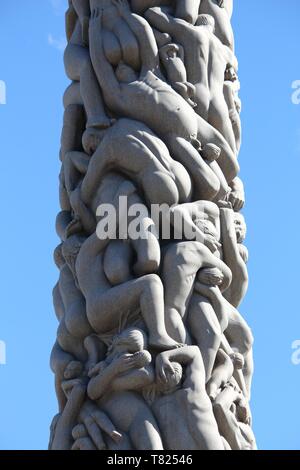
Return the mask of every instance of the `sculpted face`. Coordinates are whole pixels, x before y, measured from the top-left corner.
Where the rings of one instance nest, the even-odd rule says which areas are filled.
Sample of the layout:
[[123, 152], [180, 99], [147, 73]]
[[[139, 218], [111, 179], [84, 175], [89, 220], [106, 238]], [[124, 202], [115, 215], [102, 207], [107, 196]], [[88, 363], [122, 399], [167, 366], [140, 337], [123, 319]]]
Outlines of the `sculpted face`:
[[237, 80], [237, 75], [235, 69], [232, 67], [230, 67], [226, 69], [225, 74], [225, 80], [231, 81], [233, 82]]
[[140, 330], [136, 328], [129, 328], [125, 330], [120, 334], [114, 337], [113, 342], [109, 349], [109, 355], [117, 355], [123, 353], [129, 353], [133, 354], [139, 352], [147, 348], [145, 334]]
[[161, 387], [161, 391], [164, 393], [172, 393], [176, 391], [182, 380], [183, 374], [182, 366], [178, 363], [174, 362], [172, 362], [172, 366], [174, 370], [174, 373], [168, 372], [166, 372], [166, 381]]
[[235, 227], [236, 234], [238, 243], [242, 243], [245, 240], [246, 236], [246, 229], [247, 231], [245, 220], [243, 215], [239, 213], [235, 213], [234, 223]]

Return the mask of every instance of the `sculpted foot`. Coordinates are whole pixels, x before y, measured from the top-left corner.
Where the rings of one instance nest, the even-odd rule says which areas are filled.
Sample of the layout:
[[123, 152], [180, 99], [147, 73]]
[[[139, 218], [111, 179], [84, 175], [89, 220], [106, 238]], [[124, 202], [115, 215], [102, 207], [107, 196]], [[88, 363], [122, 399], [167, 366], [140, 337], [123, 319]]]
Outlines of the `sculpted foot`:
[[149, 346], [154, 349], [158, 351], [166, 351], [179, 348], [183, 346], [183, 344], [181, 344], [172, 339], [168, 336], [151, 336], [150, 334], [149, 341]]

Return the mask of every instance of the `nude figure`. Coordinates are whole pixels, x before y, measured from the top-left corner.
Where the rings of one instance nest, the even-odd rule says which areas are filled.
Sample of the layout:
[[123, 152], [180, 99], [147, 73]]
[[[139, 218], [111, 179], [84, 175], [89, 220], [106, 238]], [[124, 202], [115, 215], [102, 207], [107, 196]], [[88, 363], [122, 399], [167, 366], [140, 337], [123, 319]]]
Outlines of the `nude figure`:
[[[203, 363], [199, 349], [195, 346], [187, 346], [175, 350], [162, 353], [157, 356], [156, 363], [157, 384], [155, 398], [152, 405], [153, 412], [158, 422], [166, 449], [179, 450], [224, 450], [224, 446], [218, 431], [210, 400], [205, 389], [205, 373]], [[179, 435], [173, 430], [180, 430]]]
[[241, 138], [242, 134], [240, 112], [241, 114], [241, 101], [238, 95], [239, 83], [235, 70], [231, 67], [225, 71], [225, 79], [223, 88], [223, 92], [226, 103], [228, 108], [229, 116], [234, 134], [237, 154], [239, 153], [241, 146]]
[[91, 379], [88, 386], [88, 395], [92, 400], [97, 401], [97, 405], [108, 415], [121, 431], [128, 435], [135, 449], [142, 450], [163, 450], [158, 426], [150, 409], [142, 397], [137, 392], [154, 381], [154, 373], [151, 364], [151, 355], [145, 349], [145, 337], [140, 330], [131, 327], [115, 338], [109, 352], [107, 359], [99, 363], [89, 373]]
[[105, 56], [114, 67], [121, 61], [130, 66], [135, 70], [139, 70], [140, 66], [139, 47], [135, 36], [122, 16], [114, 4], [112, 0], [90, 0], [90, 5], [92, 13], [96, 9], [101, 9], [103, 13], [103, 24], [104, 32], [103, 41]]
[[135, 314], [140, 311], [149, 331], [149, 342], [152, 347], [162, 350], [177, 347], [177, 343], [169, 337], [165, 329], [164, 318], [163, 286], [158, 276], [150, 274], [137, 278], [116, 286], [112, 287], [106, 278], [103, 265], [104, 257], [104, 252], [110, 242], [109, 238], [100, 240], [95, 232], [83, 243], [76, 258], [76, 273], [79, 286], [86, 300], [87, 317], [94, 330], [102, 335], [116, 329], [122, 320], [124, 321], [130, 315]]
[[99, 128], [101, 129], [110, 127], [110, 121], [105, 112], [102, 99], [101, 90], [98, 84], [91, 62], [89, 52], [87, 45], [84, 41], [84, 36], [88, 36], [87, 32], [88, 24], [89, 8], [87, 0], [75, 0], [73, 3], [73, 9], [76, 11], [77, 19], [74, 25], [67, 29], [69, 38], [68, 44], [65, 50], [64, 61], [66, 73], [70, 80], [80, 82], [80, 91], [87, 115], [87, 128]]
[[244, 187], [243, 183], [239, 177], [237, 177], [230, 183], [231, 191], [229, 195], [228, 200], [231, 204], [235, 212], [239, 212], [244, 206], [245, 202], [245, 194]]
[[229, 381], [230, 381], [234, 374], [235, 370], [241, 370], [244, 365], [244, 361], [243, 356], [237, 353], [233, 353], [229, 355], [222, 349], [220, 348], [217, 354], [216, 359], [212, 373], [210, 378], [206, 385], [206, 389], [209, 396], [212, 401], [214, 401], [220, 392]]
[[233, 0], [201, 0], [199, 12], [201, 14], [205, 14], [213, 16], [215, 20], [215, 34], [224, 45], [229, 47], [230, 49], [234, 50], [234, 36], [230, 20], [232, 15], [233, 5]]
[[193, 202], [176, 205], [171, 207], [168, 215], [170, 222], [174, 228], [174, 238], [177, 240], [188, 240], [201, 242], [208, 247], [213, 254], [219, 257], [219, 251], [222, 245], [219, 243], [220, 237], [220, 214], [218, 206], [214, 203], [209, 201], [202, 200]]
[[[70, 198], [74, 214], [74, 221], [75, 225], [79, 231], [83, 229], [87, 234], [91, 234], [95, 232], [97, 222], [97, 231], [101, 222], [101, 217], [97, 215], [100, 208], [107, 204], [115, 208], [116, 213], [120, 212], [119, 203], [122, 198], [126, 198], [128, 216], [125, 219], [122, 227], [125, 231], [124, 235], [118, 234], [116, 229], [115, 239], [110, 241], [104, 253], [104, 270], [105, 274], [112, 285], [120, 284], [129, 280], [136, 276], [154, 273], [158, 270], [160, 263], [160, 248], [156, 232], [156, 228], [147, 208], [139, 195], [135, 186], [121, 175], [114, 173], [107, 173], [97, 186], [94, 193], [89, 207], [84, 204], [81, 198], [81, 184], [72, 193]], [[131, 233], [131, 224], [135, 216], [130, 214], [131, 207], [138, 207], [140, 214], [138, 220], [143, 236], [136, 237], [134, 233]], [[116, 239], [121, 236], [121, 240]]]
[[[236, 151], [235, 140], [231, 123], [228, 114], [228, 110], [223, 92], [224, 80], [225, 72], [229, 65], [237, 67], [234, 55], [228, 47], [224, 46], [214, 33], [215, 22], [213, 17], [209, 15], [199, 15], [195, 25], [190, 24], [185, 21], [172, 16], [159, 7], [148, 9], [145, 15], [146, 19], [156, 28], [161, 31], [169, 33], [172, 37], [174, 41], [179, 43], [184, 47], [185, 53], [185, 62], [187, 73], [187, 80], [195, 86], [195, 101], [197, 105], [195, 111], [212, 126], [219, 131], [228, 143], [234, 154]], [[225, 175], [225, 167], [226, 163], [221, 159], [221, 167]], [[213, 143], [219, 145], [217, 142], [212, 140]], [[192, 53], [188, 51], [195, 51]]]
[[66, 327], [71, 335], [82, 340], [92, 332], [92, 329], [87, 320], [86, 311], [85, 300], [76, 283], [74, 276], [74, 268], [72, 260], [72, 255], [73, 249], [76, 250], [76, 246], [74, 246], [74, 239], [65, 242], [56, 249], [60, 251], [60, 256], [56, 255], [56, 261], [58, 258], [60, 272], [59, 276], [58, 287], [63, 305], [64, 319]]
[[102, 12], [97, 10], [93, 12], [90, 27], [90, 52], [95, 71], [105, 97], [107, 106], [115, 113], [139, 120], [149, 127], [166, 143], [173, 158], [181, 162], [193, 177], [198, 191], [205, 195], [205, 199], [212, 199], [219, 192], [220, 186], [218, 179], [202, 158], [195, 147], [200, 148], [199, 140], [204, 144], [213, 143], [219, 147], [221, 151], [219, 161], [225, 163], [223, 171], [227, 181], [231, 181], [236, 175], [238, 171], [238, 166], [234, 154], [221, 134], [200, 117], [195, 114], [193, 110], [185, 100], [160, 78], [159, 65], [159, 55], [154, 35], [150, 26], [142, 17], [132, 14], [125, 0], [113, 0], [118, 7], [123, 17], [137, 37], [139, 43], [142, 66], [139, 78], [132, 68], [121, 63], [115, 72], [104, 56], [102, 33]]
[[90, 449], [105, 450], [106, 446], [103, 436], [106, 433], [113, 441], [118, 442], [122, 439], [122, 435], [116, 429], [107, 415], [100, 410], [95, 410], [93, 406], [86, 401], [87, 377], [82, 376], [79, 370], [68, 365], [65, 371], [64, 377], [65, 379], [62, 384], [62, 388], [67, 398], [66, 404], [61, 413], [57, 416], [51, 444], [51, 450], [68, 450], [72, 447], [76, 448], [74, 444], [74, 439], [78, 439], [78, 426], [84, 427], [86, 433], [81, 442], [77, 442], [78, 447], [85, 447], [85, 450]]
[[230, 203], [227, 207], [220, 208], [221, 231], [222, 237], [223, 259], [226, 264], [231, 270], [233, 275], [233, 279], [231, 285], [224, 294], [225, 298], [236, 308], [240, 305], [247, 291], [248, 285], [248, 273], [246, 264], [240, 252], [239, 245], [244, 241], [246, 234], [246, 227], [244, 218], [241, 214], [233, 212]]
[[232, 450], [256, 450], [256, 444], [254, 436], [250, 426], [250, 419], [248, 403], [247, 403], [235, 381], [233, 380], [226, 385], [217, 397], [213, 404], [213, 410], [217, 421], [220, 434], [224, 437], [229, 444]]
[[195, 88], [192, 84], [187, 81], [187, 75], [184, 63], [184, 50], [182, 46], [178, 44], [170, 43], [163, 46], [159, 49], [160, 58], [165, 70], [166, 70], [168, 82], [172, 85], [173, 89], [179, 93], [193, 108], [196, 107], [196, 103], [193, 100], [195, 93]]
[[[168, 247], [163, 260], [162, 275], [165, 291], [165, 319], [168, 333], [175, 339], [180, 342], [187, 343], [189, 338], [184, 324], [187, 320], [191, 321], [191, 312], [188, 316], [188, 307], [192, 296], [197, 274], [204, 268], [218, 268], [218, 275], [216, 276], [218, 284], [216, 296], [216, 303], [221, 304], [222, 316], [223, 316], [223, 304], [219, 298], [223, 298], [221, 292], [229, 286], [231, 281], [231, 273], [229, 268], [218, 258], [211, 253], [210, 250], [201, 243], [196, 241], [183, 242], [173, 243]], [[226, 324], [226, 318], [224, 318], [225, 326]]]
[[131, 0], [131, 7], [133, 12], [140, 14], [144, 13], [148, 8], [157, 6], [166, 5], [175, 5], [175, 17], [183, 19], [192, 24], [195, 23], [198, 16], [199, 7], [201, 0], [175, 0], [175, 2], [172, 0]]
[[136, 183], [143, 192], [148, 204], [161, 204], [165, 203], [169, 205], [180, 202], [185, 202], [190, 199], [192, 190], [190, 177], [184, 167], [179, 163], [171, 158], [166, 145], [148, 128], [140, 122], [127, 119], [120, 119], [105, 135], [101, 143], [92, 157], [82, 184], [81, 191], [82, 200], [85, 204], [89, 203], [99, 184], [104, 175], [111, 170], [123, 173]]
[[65, 381], [63, 384], [63, 388], [68, 398], [64, 409], [58, 419], [51, 447], [51, 450], [68, 450], [72, 447], [73, 441], [72, 434], [72, 430], [76, 424], [79, 412], [85, 398], [86, 392], [86, 385], [79, 379], [75, 380]]

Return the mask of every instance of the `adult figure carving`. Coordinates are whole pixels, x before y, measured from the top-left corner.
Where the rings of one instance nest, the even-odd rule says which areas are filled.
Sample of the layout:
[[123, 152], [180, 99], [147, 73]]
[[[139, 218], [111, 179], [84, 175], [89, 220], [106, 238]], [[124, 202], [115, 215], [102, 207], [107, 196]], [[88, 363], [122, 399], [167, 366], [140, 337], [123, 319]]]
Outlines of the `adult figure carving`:
[[[229, 48], [223, 45], [214, 33], [215, 23], [213, 16], [209, 15], [199, 15], [195, 25], [193, 25], [181, 19], [173, 17], [166, 11], [159, 7], [155, 7], [148, 10], [145, 14], [146, 19], [156, 28], [161, 31], [169, 33], [175, 41], [182, 45], [185, 51], [185, 62], [188, 81], [195, 86], [195, 101], [197, 105], [195, 111], [204, 119], [222, 134], [222, 135], [229, 144], [233, 152], [236, 152], [235, 140], [231, 123], [228, 114], [228, 110], [223, 91], [225, 72], [229, 65], [237, 68], [237, 62], [235, 56]], [[221, 160], [223, 173], [225, 173], [225, 161]], [[218, 145], [217, 141], [211, 141], [213, 142]]]
[[197, 116], [187, 102], [164, 81], [160, 78], [159, 63], [159, 55], [153, 31], [148, 23], [141, 17], [131, 13], [126, 0], [113, 0], [118, 7], [123, 17], [127, 22], [137, 37], [139, 43], [142, 66], [139, 76], [135, 73], [133, 69], [124, 64], [119, 64], [115, 71], [106, 59], [103, 50], [102, 23], [102, 12], [98, 10], [93, 11], [90, 27], [90, 48], [91, 56], [97, 77], [103, 91], [107, 106], [116, 113], [143, 122], [165, 142], [173, 158], [181, 162], [193, 177], [198, 189], [206, 199], [212, 199], [220, 191], [220, 182], [202, 158], [196, 148], [201, 149], [200, 141], [204, 144], [213, 143], [220, 148], [219, 161], [227, 162], [222, 169], [228, 183], [238, 174], [238, 166], [234, 153], [220, 133], [199, 116]]

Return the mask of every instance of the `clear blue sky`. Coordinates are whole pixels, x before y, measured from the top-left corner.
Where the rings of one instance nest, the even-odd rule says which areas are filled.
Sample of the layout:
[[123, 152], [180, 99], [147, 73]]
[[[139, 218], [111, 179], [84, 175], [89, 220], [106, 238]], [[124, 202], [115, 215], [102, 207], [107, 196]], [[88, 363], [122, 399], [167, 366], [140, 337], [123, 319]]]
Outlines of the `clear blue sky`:
[[[7, 84], [7, 105], [0, 105], [1, 200], [1, 297], [0, 338], [7, 344], [7, 366], [0, 366], [0, 449], [45, 449], [48, 441], [48, 427], [56, 409], [53, 380], [48, 361], [56, 330], [56, 321], [52, 306], [51, 291], [58, 275], [52, 261], [52, 251], [58, 241], [53, 227], [58, 208], [59, 143], [62, 118], [62, 94], [67, 84], [62, 63], [62, 49], [64, 45], [64, 12], [66, 0], [17, 0], [13, 2], [0, 1], [0, 37], [1, 59], [0, 78]], [[240, 160], [247, 193], [246, 215], [248, 223], [247, 243], [251, 256], [249, 266], [251, 279], [250, 290], [241, 310], [253, 328], [255, 339], [255, 361], [256, 365], [252, 402], [255, 431], [260, 449], [300, 449], [299, 418], [300, 365], [291, 364], [292, 342], [300, 338], [299, 279], [299, 228], [300, 132], [300, 107], [291, 103], [291, 83], [300, 78], [299, 51], [300, 0], [238, 0], [235, 7], [234, 24], [242, 87], [244, 140]]]

